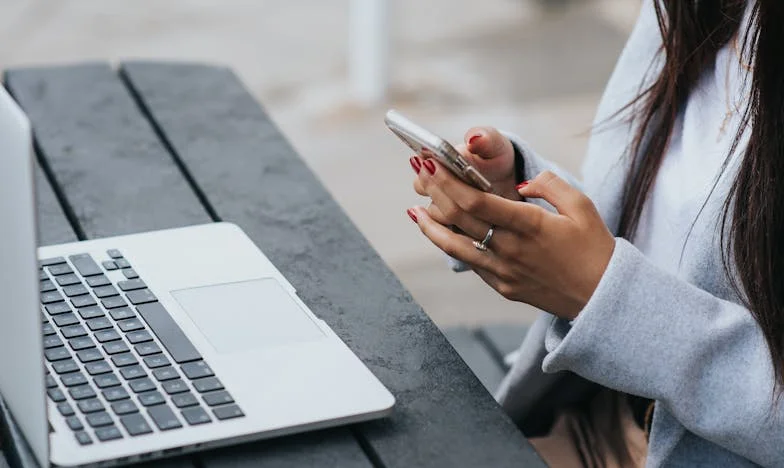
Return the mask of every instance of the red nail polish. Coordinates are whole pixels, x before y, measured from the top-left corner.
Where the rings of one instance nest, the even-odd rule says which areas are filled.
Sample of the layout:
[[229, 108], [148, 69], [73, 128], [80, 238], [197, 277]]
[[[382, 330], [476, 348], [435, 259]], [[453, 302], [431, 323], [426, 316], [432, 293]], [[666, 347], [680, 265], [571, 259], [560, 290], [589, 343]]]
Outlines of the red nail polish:
[[409, 161], [413, 170], [418, 174], [419, 173], [421, 169], [421, 165], [420, 161], [418, 157], [411, 157]]
[[434, 175], [436, 171], [436, 167], [432, 160], [424, 160], [423, 163], [422, 163], [431, 175]]
[[515, 186], [516, 190], [519, 190], [525, 187], [529, 184], [529, 181], [525, 181]]
[[476, 134], [474, 135], [473, 135], [469, 138], [468, 143], [471, 144], [482, 136], [481, 134]]
[[409, 209], [408, 208], [407, 213], [412, 220], [413, 222], [418, 223], [418, 220], [416, 215], [413, 210], [414, 209]]

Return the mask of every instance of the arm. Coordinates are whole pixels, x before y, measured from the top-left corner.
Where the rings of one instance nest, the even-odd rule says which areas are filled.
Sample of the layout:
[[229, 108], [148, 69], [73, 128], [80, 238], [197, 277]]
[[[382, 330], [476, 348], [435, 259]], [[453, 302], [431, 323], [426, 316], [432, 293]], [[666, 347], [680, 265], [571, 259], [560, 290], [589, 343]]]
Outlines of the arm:
[[560, 319], [552, 321], [545, 343], [549, 353], [544, 361], [544, 371], [570, 370], [588, 379], [611, 388], [657, 400], [662, 405], [691, 432], [762, 465], [781, 465], [784, 461], [781, 443], [784, 438], [784, 425], [779, 421], [783, 411], [774, 404], [774, 377], [766, 343], [758, 326], [748, 310], [737, 304], [722, 300], [655, 267], [634, 247], [623, 239], [617, 239], [615, 249], [604, 275], [590, 300], [573, 323]]

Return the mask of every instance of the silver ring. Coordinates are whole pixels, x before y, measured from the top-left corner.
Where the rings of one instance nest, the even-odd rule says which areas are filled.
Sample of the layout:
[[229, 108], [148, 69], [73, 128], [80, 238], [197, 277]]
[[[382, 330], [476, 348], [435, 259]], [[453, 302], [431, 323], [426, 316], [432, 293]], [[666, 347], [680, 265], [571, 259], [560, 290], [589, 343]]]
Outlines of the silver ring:
[[483, 240], [481, 242], [474, 240], [472, 243], [475, 248], [480, 251], [485, 252], [488, 250], [487, 244], [489, 243], [492, 238], [494, 234], [494, 226], [491, 226]]

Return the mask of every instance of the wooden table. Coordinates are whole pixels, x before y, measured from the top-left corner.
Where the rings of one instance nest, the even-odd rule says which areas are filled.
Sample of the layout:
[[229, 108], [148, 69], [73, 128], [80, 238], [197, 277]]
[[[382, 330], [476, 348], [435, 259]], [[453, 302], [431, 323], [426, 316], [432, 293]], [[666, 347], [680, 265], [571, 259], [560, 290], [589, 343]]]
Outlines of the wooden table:
[[293, 150], [256, 101], [229, 69], [202, 65], [131, 62], [114, 69], [105, 63], [6, 71], [4, 84], [32, 119], [36, 139], [39, 227], [41, 245], [225, 220], [239, 224], [294, 285], [305, 302], [332, 327], [398, 400], [393, 415], [381, 420], [232, 447], [173, 460], [167, 464], [183, 467], [334, 466], [344, 467], [543, 466], [536, 453], [426, 315]]

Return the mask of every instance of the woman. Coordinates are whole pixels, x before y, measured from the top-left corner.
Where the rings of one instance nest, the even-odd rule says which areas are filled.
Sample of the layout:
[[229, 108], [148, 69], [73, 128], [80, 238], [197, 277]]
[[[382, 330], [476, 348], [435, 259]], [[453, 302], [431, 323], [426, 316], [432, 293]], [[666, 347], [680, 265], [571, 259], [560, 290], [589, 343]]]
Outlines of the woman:
[[[583, 463], [635, 465], [635, 443], [647, 441], [630, 434], [623, 414], [634, 413], [648, 432], [646, 466], [784, 466], [784, 409], [779, 403], [784, 372], [784, 246], [784, 63], [778, 46], [784, 45], [784, 4], [779, 0], [645, 0], [637, 23], [602, 99], [584, 167], [582, 184], [536, 154], [519, 139], [487, 127], [468, 130], [463, 151], [493, 183], [499, 196], [482, 193], [460, 182], [436, 162], [412, 157], [416, 192], [431, 198], [431, 206], [410, 208], [409, 214], [435, 246], [467, 265], [505, 298], [531, 304], [545, 311], [525, 338], [520, 358], [501, 387], [498, 399], [518, 423], [538, 408], [543, 397], [564, 389], [564, 381], [547, 374], [565, 370], [624, 394], [617, 424], [586, 426], [608, 443], [592, 444], [576, 437]], [[606, 406], [601, 392], [580, 407], [593, 423]], [[450, 231], [449, 225], [457, 225], [466, 235]]]

